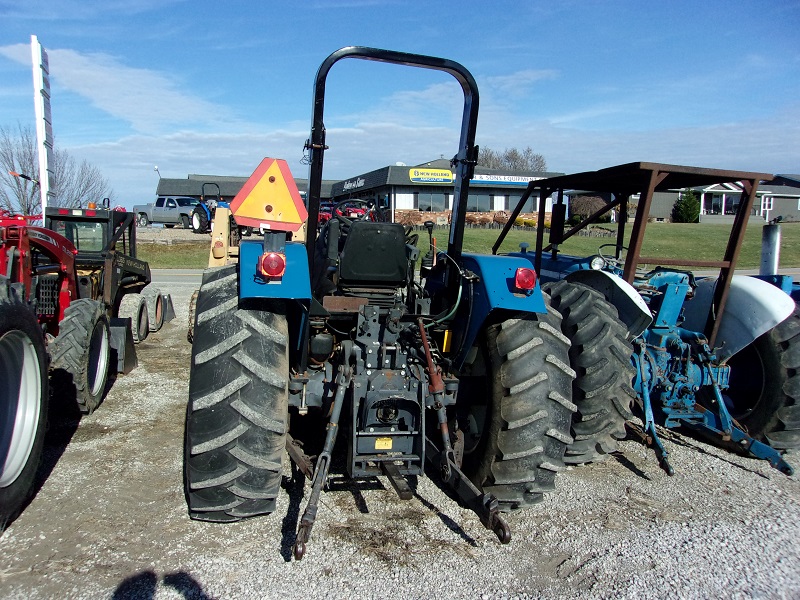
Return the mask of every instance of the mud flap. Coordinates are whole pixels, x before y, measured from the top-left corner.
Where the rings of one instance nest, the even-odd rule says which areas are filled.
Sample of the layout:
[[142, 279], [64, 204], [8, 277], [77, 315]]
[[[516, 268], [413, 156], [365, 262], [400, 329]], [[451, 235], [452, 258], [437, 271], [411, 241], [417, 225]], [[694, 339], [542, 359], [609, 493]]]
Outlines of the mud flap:
[[[131, 328], [131, 318], [111, 318], [110, 325], [111, 365], [116, 361], [116, 371], [119, 373], [128, 374], [139, 365], [133, 339]], [[172, 318], [174, 318], [174, 310], [172, 306], [171, 300], [169, 300], [169, 310], [172, 311]], [[165, 322], [167, 319], [167, 314], [166, 309], [167, 305], [165, 303]], [[169, 299], [168, 293], [165, 298]]]

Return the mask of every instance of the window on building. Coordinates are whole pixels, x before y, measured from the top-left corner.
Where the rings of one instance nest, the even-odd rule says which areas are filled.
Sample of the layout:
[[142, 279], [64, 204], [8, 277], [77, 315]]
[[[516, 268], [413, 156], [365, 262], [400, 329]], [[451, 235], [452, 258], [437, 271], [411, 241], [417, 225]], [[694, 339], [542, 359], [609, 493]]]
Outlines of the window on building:
[[722, 213], [722, 196], [719, 194], [711, 194], [711, 214], [717, 215]]
[[773, 198], [770, 196], [764, 196], [761, 200], [761, 214], [763, 215], [765, 212], [773, 210]]
[[[520, 212], [523, 213], [532, 213], [538, 210], [537, 196], [531, 195], [525, 203]], [[506, 201], [505, 206], [507, 210], [513, 211], [516, 207], [522, 197], [522, 194], [511, 194], [506, 197]]]
[[487, 212], [492, 210], [491, 201], [491, 196], [488, 194], [469, 194], [468, 198], [467, 207], [467, 212]]
[[444, 211], [447, 207], [446, 195], [444, 193], [434, 192], [415, 192], [415, 208], [421, 211], [432, 211], [437, 212]]
[[741, 202], [741, 195], [738, 194], [734, 195], [727, 195], [725, 210], [726, 208], [726, 214], [731, 215], [735, 215], [738, 211], [739, 206]]

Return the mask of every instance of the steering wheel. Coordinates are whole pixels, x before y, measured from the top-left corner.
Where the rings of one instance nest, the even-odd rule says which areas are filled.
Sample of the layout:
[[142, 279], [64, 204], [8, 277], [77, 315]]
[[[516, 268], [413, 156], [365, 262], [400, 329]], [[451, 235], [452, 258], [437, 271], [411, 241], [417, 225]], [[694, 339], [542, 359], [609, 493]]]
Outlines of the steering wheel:
[[618, 260], [613, 254], [609, 256], [603, 253], [603, 248], [614, 248], [614, 254], [618, 245], [612, 243], [601, 245], [598, 249], [598, 255], [604, 260], [606, 264], [615, 268], [620, 269], [624, 268], [628, 248], [624, 246], [621, 247], [622, 252]]
[[[354, 221], [367, 219], [371, 215], [372, 203], [368, 201], [359, 199], [346, 199], [335, 204], [331, 210], [331, 215], [348, 225]], [[345, 211], [343, 210], [347, 205], [355, 207], [364, 207], [364, 212], [361, 214], [353, 216], [345, 216]]]

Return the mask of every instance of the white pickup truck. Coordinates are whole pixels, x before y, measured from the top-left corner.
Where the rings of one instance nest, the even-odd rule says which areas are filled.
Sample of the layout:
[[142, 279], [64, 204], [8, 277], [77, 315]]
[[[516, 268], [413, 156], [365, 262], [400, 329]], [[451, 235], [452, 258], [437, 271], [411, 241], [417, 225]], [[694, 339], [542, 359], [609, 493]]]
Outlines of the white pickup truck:
[[191, 220], [194, 209], [199, 202], [196, 198], [175, 196], [159, 196], [155, 203], [149, 203], [145, 205], [135, 205], [132, 210], [136, 215], [138, 227], [145, 227], [152, 223], [164, 224], [165, 227], [170, 228], [180, 224], [184, 229], [191, 229]]

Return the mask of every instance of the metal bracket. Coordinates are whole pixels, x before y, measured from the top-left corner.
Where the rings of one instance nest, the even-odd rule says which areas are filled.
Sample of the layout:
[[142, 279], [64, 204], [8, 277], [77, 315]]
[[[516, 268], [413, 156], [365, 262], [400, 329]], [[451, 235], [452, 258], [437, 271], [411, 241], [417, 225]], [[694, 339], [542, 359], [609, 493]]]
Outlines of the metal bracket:
[[[444, 478], [446, 470], [442, 469], [443, 480], [454, 490], [457, 495], [479, 518], [484, 527], [495, 533], [502, 544], [508, 544], [511, 539], [511, 533], [508, 525], [500, 513], [498, 500], [493, 494], [481, 492], [469, 479], [452, 460], [447, 460], [447, 469], [448, 479]], [[446, 455], [437, 448], [430, 439], [426, 437], [426, 456], [435, 466], [440, 466]]]

